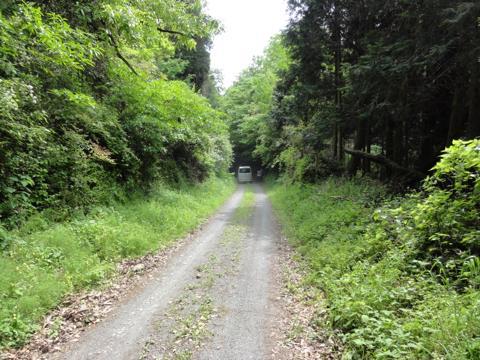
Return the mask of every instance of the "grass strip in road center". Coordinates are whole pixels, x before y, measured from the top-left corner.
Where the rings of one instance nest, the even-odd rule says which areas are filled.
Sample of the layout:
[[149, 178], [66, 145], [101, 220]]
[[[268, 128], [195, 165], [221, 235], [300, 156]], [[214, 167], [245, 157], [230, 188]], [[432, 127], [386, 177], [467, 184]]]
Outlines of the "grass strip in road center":
[[248, 222], [252, 215], [255, 203], [255, 195], [252, 187], [248, 186], [245, 190], [241, 202], [233, 214], [230, 222], [226, 227], [220, 239], [220, 244], [209, 255], [207, 261], [195, 268], [195, 279], [185, 287], [181, 294], [175, 299], [165, 313], [156, 322], [156, 334], [152, 334], [145, 344], [139, 359], [153, 359], [157, 358], [170, 359], [190, 359], [194, 353], [199, 351], [208, 339], [214, 335], [209, 325], [213, 318], [222, 316], [222, 305], [215, 301], [221, 290], [219, 285], [224, 282], [226, 277], [234, 276], [238, 271], [241, 249], [244, 240], [248, 234]]
[[246, 185], [245, 191], [241, 202], [239, 206], [236, 210], [233, 216], [233, 221], [239, 223], [246, 221], [251, 214], [252, 214], [253, 208], [255, 204], [255, 194], [251, 185]]

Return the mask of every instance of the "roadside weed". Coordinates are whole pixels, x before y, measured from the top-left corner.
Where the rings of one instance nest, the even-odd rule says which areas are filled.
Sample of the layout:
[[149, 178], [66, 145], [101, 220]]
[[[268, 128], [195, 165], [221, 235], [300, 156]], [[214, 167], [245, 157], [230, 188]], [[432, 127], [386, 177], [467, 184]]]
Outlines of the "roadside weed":
[[124, 258], [137, 257], [162, 248], [185, 235], [196, 227], [220, 205], [234, 189], [232, 180], [211, 179], [202, 185], [184, 185], [178, 188], [160, 186], [147, 198], [139, 198], [114, 207], [93, 209], [91, 215], [77, 218], [69, 222], [48, 225], [38, 216], [21, 228], [7, 233], [11, 239], [9, 247], [0, 256], [0, 348], [21, 346], [38, 327], [39, 322], [48, 311], [60, 303], [66, 294], [102, 284], [114, 273], [116, 264]]
[[[385, 201], [385, 193], [381, 186], [366, 181], [337, 179], [327, 180], [318, 185], [285, 185], [281, 183], [269, 183], [269, 194], [275, 209], [283, 224], [286, 234], [308, 264], [309, 273], [303, 281], [325, 292], [329, 328], [339, 330], [344, 344], [343, 359], [480, 359], [480, 293], [478, 289], [478, 258], [468, 251], [475, 246], [470, 234], [475, 234], [474, 222], [467, 218], [460, 224], [458, 216], [450, 211], [452, 207], [459, 209], [459, 202], [439, 203], [442, 198], [434, 186], [435, 182], [433, 178], [428, 181], [426, 195], [416, 194]], [[454, 245], [453, 241], [461, 241], [460, 225], [468, 235], [460, 246]], [[469, 196], [466, 205], [471, 213], [475, 212], [473, 196]], [[448, 209], [441, 218], [437, 216], [440, 206]], [[439, 247], [444, 249], [443, 255], [436, 259]], [[466, 186], [455, 191], [459, 200], [460, 190], [465, 192]], [[446, 229], [439, 237], [435, 229]], [[373, 209], [381, 202], [385, 204], [379, 209]], [[451, 243], [447, 242], [448, 236], [453, 233]], [[455, 253], [454, 247], [465, 249]], [[450, 169], [457, 165], [444, 166]], [[428, 196], [425, 202], [421, 196]]]

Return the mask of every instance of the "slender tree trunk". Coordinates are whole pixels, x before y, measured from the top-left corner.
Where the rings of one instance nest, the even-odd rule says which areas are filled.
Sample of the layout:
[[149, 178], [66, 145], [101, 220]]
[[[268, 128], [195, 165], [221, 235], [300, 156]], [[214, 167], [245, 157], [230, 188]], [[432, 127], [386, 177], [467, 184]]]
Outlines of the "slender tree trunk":
[[453, 98], [452, 107], [449, 123], [449, 127], [447, 139], [446, 144], [447, 146], [451, 145], [452, 141], [459, 138], [464, 134], [464, 130], [465, 122], [468, 116], [467, 109], [465, 105], [466, 89], [465, 83], [456, 85]]
[[402, 95], [401, 93], [402, 101], [401, 117], [398, 121], [396, 125], [396, 132], [395, 136], [397, 145], [395, 150], [396, 154], [395, 161], [404, 166], [408, 167], [408, 138], [407, 134], [408, 130], [408, 124], [411, 120], [410, 118], [411, 114], [409, 106], [409, 96], [410, 92], [409, 85], [409, 76], [407, 75], [405, 79], [402, 83]]
[[403, 120], [399, 121], [397, 119], [397, 122], [393, 121], [393, 135], [392, 133], [393, 139], [393, 160], [401, 165], [405, 165], [403, 164], [404, 152], [405, 150], [403, 146], [404, 144], [403, 124]]
[[332, 150], [332, 154], [334, 159], [337, 159], [338, 155], [338, 150], [337, 146], [338, 142], [338, 126], [337, 122], [335, 122], [333, 131]]
[[342, 164], [343, 166], [345, 158], [345, 154], [343, 150], [344, 148], [344, 133], [343, 126], [341, 125], [339, 126], [339, 130], [338, 141], [339, 139], [338, 146], [338, 150], [339, 160]]
[[432, 129], [434, 125], [434, 121], [428, 118], [423, 117], [422, 120], [422, 130], [420, 151], [418, 161], [418, 169], [423, 172], [427, 173], [431, 168], [435, 162], [435, 158], [433, 150], [432, 137]]
[[[386, 157], [386, 131], [384, 131], [382, 132], [381, 141], [381, 155]], [[378, 178], [382, 180], [386, 178], [386, 170], [384, 167], [380, 167], [378, 171]]]
[[[354, 144], [354, 150], [358, 150], [363, 151], [365, 150], [365, 145], [367, 126], [367, 121], [362, 119], [363, 120], [357, 120], [357, 127]], [[352, 155], [352, 157], [348, 169], [350, 175], [353, 176], [356, 174], [360, 167], [362, 161], [360, 157]]]
[[[366, 130], [366, 140], [365, 138], [366, 146], [366, 151], [367, 153], [371, 153], [371, 136], [369, 124], [369, 123], [368, 119], [365, 126]], [[368, 159], [363, 159], [363, 168], [364, 174], [367, 174], [371, 172], [371, 161]]]
[[410, 149], [410, 145], [409, 141], [410, 131], [409, 120], [411, 119], [405, 119], [403, 123], [404, 131], [403, 130], [404, 136], [404, 164], [407, 165], [409, 164], [409, 159], [410, 159], [409, 155]]
[[[385, 155], [387, 159], [393, 160], [394, 158], [394, 126], [393, 121], [392, 119], [388, 119], [386, 124], [385, 135]], [[391, 177], [392, 173], [390, 168], [386, 168], [386, 177]]]
[[470, 86], [468, 94], [468, 115], [467, 138], [474, 138], [480, 136], [480, 59], [476, 58], [473, 61], [470, 82]]
[[[337, 0], [334, 5], [334, 17], [332, 35], [334, 46], [335, 77], [335, 103], [338, 113], [342, 114], [342, 101], [341, 86], [342, 78], [341, 74], [342, 58], [342, 49], [341, 26], [341, 20], [340, 7]], [[336, 124], [336, 132], [335, 136], [336, 140], [334, 143], [336, 148], [334, 157], [341, 161], [344, 159], [343, 144], [343, 130], [341, 124]]]

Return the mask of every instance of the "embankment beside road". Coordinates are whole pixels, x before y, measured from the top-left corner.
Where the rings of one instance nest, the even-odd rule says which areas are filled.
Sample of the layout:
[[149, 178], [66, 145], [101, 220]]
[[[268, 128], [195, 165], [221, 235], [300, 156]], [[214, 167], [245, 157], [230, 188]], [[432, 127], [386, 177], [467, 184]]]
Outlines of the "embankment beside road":
[[147, 197], [143, 197], [109, 208], [97, 208], [86, 217], [78, 218], [66, 223], [50, 223], [40, 215], [33, 217], [19, 229], [3, 234], [9, 240], [0, 257], [0, 348], [21, 346], [38, 327], [41, 320], [46, 313], [60, 303], [67, 294], [102, 285], [115, 273], [116, 266], [122, 259], [138, 257], [166, 247], [196, 228], [218, 208], [236, 188], [232, 179], [212, 178], [201, 185], [185, 185], [176, 188], [160, 185]]
[[[317, 324], [337, 333], [344, 346], [346, 358], [418, 359], [423, 358], [464, 359], [480, 359], [480, 343], [478, 331], [480, 327], [480, 262], [475, 252], [478, 246], [478, 187], [472, 179], [478, 166], [467, 171], [468, 157], [459, 160], [453, 148], [434, 169], [435, 173], [424, 183], [423, 192], [387, 199], [383, 186], [370, 181], [332, 178], [316, 185], [286, 185], [280, 182], [270, 182], [268, 192], [286, 235], [302, 256], [308, 272], [303, 285], [323, 290], [324, 297], [318, 300], [326, 303], [323, 312], [328, 312], [326, 324], [324, 314], [319, 314]], [[472, 160], [475, 152], [471, 146]]]

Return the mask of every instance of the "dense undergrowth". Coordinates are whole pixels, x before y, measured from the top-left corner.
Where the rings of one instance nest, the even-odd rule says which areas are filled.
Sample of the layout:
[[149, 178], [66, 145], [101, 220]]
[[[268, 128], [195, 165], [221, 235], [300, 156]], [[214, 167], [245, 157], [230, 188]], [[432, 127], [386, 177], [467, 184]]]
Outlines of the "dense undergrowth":
[[16, 230], [8, 232], [1, 229], [3, 252], [0, 257], [0, 348], [22, 345], [37, 328], [39, 322], [46, 312], [58, 304], [66, 294], [99, 285], [114, 274], [115, 266], [121, 259], [140, 256], [164, 247], [181, 237], [196, 227], [220, 205], [233, 190], [234, 186], [232, 179], [212, 178], [201, 185], [182, 184], [175, 187], [163, 185], [156, 186], [148, 198], [141, 196], [124, 204], [107, 207], [97, 207], [87, 216], [77, 217], [68, 222], [54, 224], [48, 221], [44, 215], [39, 214], [32, 217], [22, 226]]
[[[0, 2], [0, 223], [10, 228], [17, 226], [39, 210], [54, 209], [58, 218], [64, 220], [74, 213], [117, 200], [138, 189], [148, 192], [157, 181], [176, 183], [182, 178], [201, 182], [210, 175], [224, 173], [230, 164], [231, 152], [227, 129], [222, 116], [191, 82], [188, 68], [196, 66], [195, 59], [185, 60], [179, 53], [196, 53], [198, 44], [193, 39], [208, 39], [216, 32], [217, 23], [204, 13], [202, 3], [169, 0], [124, 2], [111, 0], [91, 1], [9, 1]], [[179, 36], [158, 29], [162, 27], [185, 35]], [[208, 79], [209, 66], [204, 69]]]
[[393, 198], [389, 197], [381, 185], [365, 180], [332, 178], [317, 185], [285, 185], [281, 183], [272, 183], [269, 188], [270, 196], [290, 238], [304, 256], [311, 271], [307, 282], [324, 290], [327, 300], [330, 326], [341, 331], [341, 337], [345, 344], [344, 358], [382, 358], [420, 359], [425, 358], [480, 359], [480, 252], [480, 140], [469, 142], [455, 142], [432, 171], [433, 175], [425, 181], [421, 192]]

